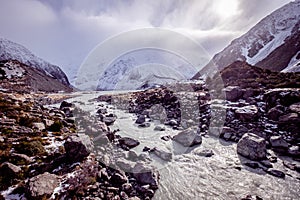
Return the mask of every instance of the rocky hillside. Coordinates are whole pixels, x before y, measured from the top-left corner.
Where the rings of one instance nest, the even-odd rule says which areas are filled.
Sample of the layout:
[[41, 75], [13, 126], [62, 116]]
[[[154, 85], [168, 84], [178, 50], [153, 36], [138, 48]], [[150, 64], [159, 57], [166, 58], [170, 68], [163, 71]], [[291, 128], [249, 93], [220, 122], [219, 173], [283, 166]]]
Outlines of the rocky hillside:
[[14, 60], [4, 60], [0, 62], [0, 87], [2, 91], [6, 91], [10, 92], [10, 91], [30, 93], [31, 92], [60, 92], [58, 91], [70, 92], [74, 90], [69, 85], [63, 84], [61, 81], [39, 69], [31, 67], [18, 61]]
[[47, 62], [36, 56], [26, 48], [23, 46], [3, 38], [0, 38], [0, 61], [7, 60], [16, 60], [29, 66], [36, 69], [43, 71], [50, 76], [58, 80], [65, 85], [69, 86], [70, 85], [67, 77], [65, 73], [57, 66], [51, 64]]
[[216, 65], [220, 70], [237, 60], [244, 61], [252, 65], [253, 65], [274, 71], [299, 71], [300, 69], [299, 62], [300, 42], [300, 1], [296, 0], [275, 11], [263, 19], [245, 34], [234, 40], [222, 51], [214, 56], [213, 59], [194, 77], [196, 78], [206, 73], [210, 73], [213, 65]]
[[[116, 154], [125, 153], [123, 149], [118, 149], [119, 152], [113, 152], [114, 141], [123, 141], [123, 148], [132, 148], [132, 140], [125, 138], [117, 137], [108, 127], [111, 123], [107, 120], [103, 121], [87, 118], [87, 114], [70, 103], [63, 101], [58, 108], [46, 108], [41, 102], [53, 103], [60, 98], [49, 97], [29, 94], [14, 94], [0, 93], [0, 199], [115, 199], [130, 199], [135, 200], [152, 198], [158, 186], [159, 177], [156, 171], [144, 162], [141, 161], [142, 157], [129, 157], [137, 162], [127, 161], [123, 156], [118, 168], [115, 162], [106, 151]], [[121, 166], [127, 166], [127, 162], [134, 163], [132, 170], [126, 171]], [[100, 149], [96, 150], [99, 155], [95, 155], [95, 142]], [[92, 124], [92, 127], [87, 127], [83, 124]], [[87, 131], [91, 136], [86, 135]]]

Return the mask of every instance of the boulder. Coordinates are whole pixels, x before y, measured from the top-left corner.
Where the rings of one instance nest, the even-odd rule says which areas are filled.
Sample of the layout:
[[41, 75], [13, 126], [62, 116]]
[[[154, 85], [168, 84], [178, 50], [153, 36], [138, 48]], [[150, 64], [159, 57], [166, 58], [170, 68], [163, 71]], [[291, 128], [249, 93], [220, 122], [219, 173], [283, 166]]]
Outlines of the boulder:
[[298, 113], [300, 116], [300, 102], [293, 104], [289, 106], [289, 109], [292, 111], [290, 112]]
[[282, 136], [271, 136], [270, 139], [270, 143], [273, 148], [276, 148], [287, 149], [289, 145], [288, 144], [283, 138]]
[[237, 153], [252, 160], [262, 160], [266, 158], [266, 141], [262, 138], [256, 135], [250, 133], [246, 133], [239, 141], [237, 145]]
[[173, 140], [177, 142], [186, 147], [189, 147], [200, 144], [202, 143], [202, 139], [201, 135], [199, 135], [195, 129], [188, 129], [179, 133], [173, 137]]
[[45, 172], [45, 173], [31, 178], [28, 182], [27, 187], [28, 196], [32, 199], [40, 200], [41, 199], [46, 199], [50, 198], [50, 197], [54, 191], [55, 188], [58, 187], [59, 183], [58, 178], [56, 175]]
[[115, 115], [111, 114], [110, 115], [104, 116], [101, 121], [103, 122], [108, 126], [112, 125], [116, 120], [117, 118]]
[[38, 131], [42, 131], [46, 129], [46, 128], [44, 123], [34, 122], [36, 123], [32, 123], [32, 128], [38, 130]]
[[64, 144], [64, 149], [65, 147], [67, 157], [72, 161], [80, 161], [87, 157], [93, 150], [93, 144], [89, 136], [84, 134], [75, 134], [77, 135], [72, 135], [67, 138], [65, 143]]
[[115, 185], [121, 185], [128, 182], [128, 178], [126, 176], [116, 172], [111, 176], [110, 181]]
[[125, 150], [133, 148], [139, 145], [140, 143], [139, 141], [128, 137], [124, 137], [119, 139], [119, 143], [122, 148], [125, 148]]
[[236, 101], [242, 97], [243, 95], [243, 91], [237, 86], [229, 86], [224, 89], [224, 90], [226, 97], [227, 100], [230, 101]]
[[172, 159], [172, 153], [164, 151], [165, 150], [156, 149], [158, 148], [153, 148], [151, 151], [151, 153], [155, 154], [155, 155], [163, 160], [167, 161], [171, 161]]
[[266, 172], [271, 175], [279, 178], [285, 178], [285, 173], [279, 170], [273, 169], [271, 168], [266, 171]]
[[278, 121], [279, 118], [282, 114], [283, 116], [283, 111], [276, 106], [277, 107], [272, 108], [268, 111], [267, 116], [268, 118], [274, 121]]
[[9, 178], [14, 178], [18, 177], [18, 176], [22, 171], [22, 169], [20, 167], [8, 162], [3, 162], [5, 163], [1, 164], [0, 169], [0, 173], [2, 176], [11, 177]]
[[154, 129], [154, 131], [165, 131], [165, 127], [161, 126], [162, 125], [157, 125]]
[[158, 171], [149, 166], [148, 166], [143, 163], [136, 163], [136, 164], [133, 169], [133, 176], [137, 181], [139, 183], [142, 185], [146, 185], [149, 184], [153, 190], [158, 188], [159, 176]]
[[196, 149], [192, 152], [196, 155], [206, 157], [210, 157], [214, 155], [214, 152], [210, 149]]
[[279, 123], [288, 123], [286, 124], [291, 123], [300, 123], [300, 119], [297, 113], [290, 113], [285, 115], [284, 115], [280, 117], [279, 118]]
[[254, 105], [249, 105], [251, 106], [246, 106], [238, 108], [235, 111], [235, 113], [238, 119], [240, 119], [242, 121], [251, 121], [255, 120], [258, 116], [258, 110], [256, 106]]
[[146, 120], [146, 116], [144, 115], [139, 115], [136, 121], [134, 122], [137, 124], [143, 124]]
[[64, 109], [62, 108], [72, 107], [75, 105], [66, 101], [63, 101], [60, 106], [60, 110]]

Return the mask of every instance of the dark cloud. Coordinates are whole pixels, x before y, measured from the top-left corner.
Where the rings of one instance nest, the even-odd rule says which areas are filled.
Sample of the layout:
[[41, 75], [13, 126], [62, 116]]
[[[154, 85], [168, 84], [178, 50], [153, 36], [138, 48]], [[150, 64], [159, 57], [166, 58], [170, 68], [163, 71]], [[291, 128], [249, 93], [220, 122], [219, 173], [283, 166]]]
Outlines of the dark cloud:
[[68, 73], [79, 66], [87, 54], [99, 43], [111, 36], [122, 32], [139, 28], [150, 27], [164, 27], [187, 35], [196, 40], [206, 48], [208, 53], [212, 55], [226, 46], [233, 39], [239, 36], [249, 29], [261, 19], [272, 11], [291, 1], [289, 0], [182, 0], [104, 0], [25, 0], [21, 1], [15, 0], [0, 0], [0, 36], [7, 38], [24, 45], [39, 56], [56, 64], [61, 65], [64, 69]]

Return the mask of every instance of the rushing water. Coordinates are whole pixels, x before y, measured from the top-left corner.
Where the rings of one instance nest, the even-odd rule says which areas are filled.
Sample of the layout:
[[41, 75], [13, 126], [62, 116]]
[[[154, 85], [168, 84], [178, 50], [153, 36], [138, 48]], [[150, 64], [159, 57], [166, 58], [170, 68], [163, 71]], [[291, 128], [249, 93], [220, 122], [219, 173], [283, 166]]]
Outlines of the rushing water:
[[[282, 166], [282, 160], [278, 158], [278, 162], [274, 164], [274, 168], [284, 171], [287, 176], [283, 179], [277, 178], [267, 174], [261, 170], [255, 170], [242, 165], [243, 158], [236, 154], [236, 143], [228, 143], [213, 137], [203, 137], [203, 141], [201, 145], [195, 148], [180, 154], [174, 154], [171, 162], [165, 162], [157, 158], [153, 157], [153, 164], [159, 169], [160, 175], [160, 185], [153, 198], [157, 200], [194, 199], [240, 199], [245, 197], [250, 194], [259, 196], [265, 199], [300, 199], [300, 186], [299, 175], [295, 172], [288, 170]], [[147, 128], [139, 128], [134, 123], [136, 116], [121, 110], [111, 108], [110, 111], [114, 113], [119, 117], [111, 129], [120, 129], [119, 135], [137, 139], [142, 143], [134, 149], [137, 153], [141, 153], [143, 146], [156, 147], [170, 152], [174, 152], [174, 145], [172, 141], [162, 141], [160, 136], [173, 135], [178, 132], [167, 127], [166, 131], [157, 132], [153, 130], [156, 123], [151, 123], [151, 126]], [[77, 96], [67, 101], [74, 102], [82, 109], [89, 112], [93, 115], [96, 113], [98, 102], [88, 101], [102, 94], [106, 94], [109, 92], [100, 92], [96, 93], [77, 93]], [[215, 154], [211, 157], [206, 157], [200, 156], [196, 153], [204, 149], [211, 149]]]

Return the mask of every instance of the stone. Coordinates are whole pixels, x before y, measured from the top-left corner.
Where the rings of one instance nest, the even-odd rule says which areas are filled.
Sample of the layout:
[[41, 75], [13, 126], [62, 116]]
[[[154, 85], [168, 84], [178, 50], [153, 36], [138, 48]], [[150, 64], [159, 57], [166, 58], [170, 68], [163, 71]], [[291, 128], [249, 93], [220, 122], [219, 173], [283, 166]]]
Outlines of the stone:
[[157, 125], [156, 127], [155, 125], [154, 131], [165, 131], [165, 127], [161, 126], [162, 125]]
[[274, 121], [278, 121], [279, 118], [282, 114], [283, 116], [283, 111], [278, 108], [279, 107], [275, 107], [273, 108], [272, 108], [268, 111], [267, 116], [268, 118]]
[[293, 104], [289, 106], [289, 108], [292, 112], [300, 114], [300, 102]]
[[224, 90], [226, 97], [227, 100], [230, 101], [236, 101], [242, 97], [243, 95], [243, 91], [237, 86], [229, 86], [224, 89]]
[[72, 107], [75, 105], [66, 101], [63, 101], [60, 106], [60, 110], [64, 109], [62, 108]]
[[137, 124], [143, 124], [146, 120], [146, 116], [144, 115], [139, 115], [136, 121], [134, 122]]
[[47, 128], [48, 128], [54, 124], [54, 121], [53, 120], [45, 119], [43, 121]]
[[269, 160], [263, 160], [259, 162], [264, 166], [268, 168], [272, 168], [273, 166]]
[[165, 136], [162, 136], [161, 139], [165, 141], [169, 141], [171, 138], [171, 136], [169, 135]]
[[172, 126], [177, 126], [178, 124], [178, 122], [174, 119], [172, 119], [170, 120], [166, 122], [165, 121], [165, 125], [168, 125], [174, 127]]
[[98, 114], [106, 114], [107, 113], [107, 109], [105, 108], [99, 108], [97, 111]]
[[37, 200], [42, 199], [46, 199], [50, 198], [50, 197], [54, 191], [55, 188], [59, 186], [59, 183], [58, 178], [56, 175], [46, 172], [43, 174], [41, 174], [37, 176], [33, 177], [28, 181], [27, 188], [28, 195], [30, 196], [30, 199], [35, 199]]
[[17, 162], [18, 163], [29, 164], [33, 162], [34, 162], [34, 160], [28, 156], [24, 154], [12, 153], [11, 158]]
[[290, 113], [285, 115], [284, 115], [280, 117], [279, 118], [279, 123], [300, 123], [300, 121], [299, 117], [297, 113]]
[[126, 172], [131, 172], [135, 164], [134, 162], [127, 160], [124, 158], [118, 158], [116, 162], [116, 165], [122, 170]]
[[256, 162], [248, 161], [250, 162], [244, 162], [243, 164], [251, 168], [255, 169], [259, 168], [259, 164]]
[[142, 185], [146, 185], [149, 184], [153, 190], [158, 188], [159, 176], [158, 171], [153, 168], [144, 164], [145, 163], [136, 163], [132, 171], [133, 172], [133, 176], [137, 181], [139, 183]]
[[22, 169], [20, 167], [8, 162], [3, 162], [5, 163], [1, 164], [0, 169], [0, 173], [2, 176], [6, 176], [12, 178], [18, 177], [18, 176], [22, 171]]
[[285, 173], [279, 170], [273, 169], [268, 169], [266, 172], [271, 175], [279, 178], [285, 178]]
[[192, 152], [196, 155], [206, 157], [210, 157], [214, 155], [214, 152], [210, 149], [196, 149]]
[[36, 123], [32, 123], [32, 128], [38, 130], [38, 131], [42, 131], [46, 129], [45, 124], [40, 122], [34, 122]]
[[105, 116], [102, 118], [102, 122], [103, 122], [108, 126], [112, 125], [115, 121], [116, 121], [117, 117], [113, 115], [114, 116], [110, 115], [109, 116]]
[[247, 133], [243, 135], [243, 136], [239, 141], [237, 145], [237, 153], [252, 160], [262, 160], [266, 158], [266, 141], [262, 138], [253, 134], [249, 133]]
[[94, 147], [92, 142], [89, 136], [84, 134], [75, 134], [77, 135], [72, 135], [67, 138], [65, 144], [64, 142], [64, 147], [66, 151], [67, 158], [71, 161], [80, 161], [87, 157], [93, 150]]
[[240, 119], [242, 121], [252, 121], [256, 119], [258, 115], [258, 110], [256, 106], [254, 105], [249, 105], [251, 106], [246, 106], [238, 108], [235, 111], [235, 113], [238, 119]]
[[288, 154], [295, 157], [299, 157], [300, 155], [300, 150], [299, 146], [291, 146], [288, 150]]
[[124, 147], [125, 148], [127, 147], [129, 149], [133, 148], [139, 145], [140, 143], [139, 141], [128, 137], [124, 137], [119, 139], [119, 143], [122, 148]]
[[172, 159], [172, 153], [164, 151], [165, 150], [162, 150], [155, 148], [150, 152], [154, 154], [155, 154], [155, 155], [163, 160], [167, 161], [171, 161]]
[[117, 173], [115, 173], [111, 176], [110, 180], [112, 183], [113, 184], [117, 185], [121, 185], [127, 182], [128, 182], [128, 178], [126, 176], [116, 172]]
[[177, 142], [186, 147], [191, 147], [195, 145], [201, 144], [202, 143], [202, 139], [201, 135], [198, 134], [196, 130], [190, 128], [190, 129], [185, 130], [179, 133], [173, 137], [173, 140]]
[[288, 144], [283, 138], [282, 136], [271, 136], [270, 139], [270, 143], [273, 148], [278, 148], [287, 149], [289, 145]]
[[144, 122], [144, 123], [138, 125], [138, 127], [142, 128], [146, 128], [151, 126], [152, 125], [148, 122]]
[[128, 159], [132, 161], [134, 161], [138, 160], [138, 156], [136, 152], [132, 150], [129, 150], [128, 153]]

